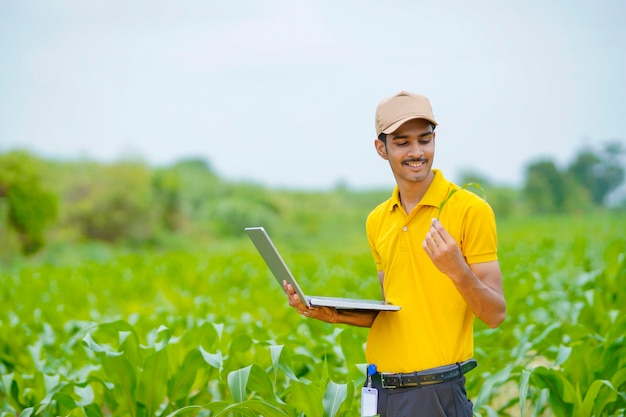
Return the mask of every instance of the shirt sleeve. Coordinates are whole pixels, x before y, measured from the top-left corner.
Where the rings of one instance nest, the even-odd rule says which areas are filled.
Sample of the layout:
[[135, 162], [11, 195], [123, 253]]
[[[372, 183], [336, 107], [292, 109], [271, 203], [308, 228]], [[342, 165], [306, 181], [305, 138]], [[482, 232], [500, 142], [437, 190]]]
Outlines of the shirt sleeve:
[[374, 261], [378, 272], [384, 269], [381, 257], [376, 248], [375, 242], [376, 240], [375, 236], [377, 232], [378, 228], [375, 224], [374, 215], [370, 214], [367, 219], [366, 224], [366, 233], [368, 241]]
[[497, 260], [498, 239], [495, 218], [495, 214], [489, 204], [481, 198], [477, 196], [473, 196], [472, 204], [468, 205], [463, 228], [462, 238], [460, 246], [465, 258], [469, 264], [488, 262]]

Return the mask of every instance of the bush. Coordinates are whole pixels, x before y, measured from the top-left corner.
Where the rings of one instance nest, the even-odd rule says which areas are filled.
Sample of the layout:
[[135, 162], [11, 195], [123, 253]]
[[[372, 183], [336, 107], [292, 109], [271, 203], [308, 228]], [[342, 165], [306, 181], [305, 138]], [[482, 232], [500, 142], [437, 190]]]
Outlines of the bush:
[[22, 254], [32, 254], [38, 251], [44, 246], [46, 229], [57, 217], [57, 196], [46, 189], [42, 179], [43, 163], [26, 152], [16, 151], [0, 156], [0, 204], [5, 206], [0, 212], [2, 216], [2, 222], [7, 225], [7, 229], [16, 232], [21, 246]]
[[156, 210], [151, 185], [151, 171], [144, 163], [133, 161], [123, 161], [111, 165], [87, 164], [76, 166], [80, 170], [68, 180], [64, 202], [64, 219], [63, 226], [76, 230], [80, 237], [108, 242], [146, 242], [154, 237], [156, 228]]

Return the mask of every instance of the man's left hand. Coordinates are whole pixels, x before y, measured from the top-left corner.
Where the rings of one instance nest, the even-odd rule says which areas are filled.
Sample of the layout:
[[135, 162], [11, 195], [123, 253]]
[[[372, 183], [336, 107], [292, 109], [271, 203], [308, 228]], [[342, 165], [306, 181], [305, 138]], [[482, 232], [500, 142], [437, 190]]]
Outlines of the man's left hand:
[[465, 271], [469, 268], [459, 247], [454, 239], [437, 219], [433, 219], [429, 230], [423, 242], [423, 247], [435, 266], [443, 273], [453, 279], [458, 276], [462, 276]]

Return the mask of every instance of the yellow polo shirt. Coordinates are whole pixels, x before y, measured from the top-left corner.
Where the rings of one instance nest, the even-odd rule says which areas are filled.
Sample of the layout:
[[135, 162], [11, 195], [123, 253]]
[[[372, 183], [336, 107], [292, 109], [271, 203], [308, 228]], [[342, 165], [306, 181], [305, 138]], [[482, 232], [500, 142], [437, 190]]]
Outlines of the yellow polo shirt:
[[[423, 241], [431, 225], [432, 219], [438, 216], [439, 206], [452, 190], [459, 187], [445, 179], [439, 170], [434, 169], [434, 179], [419, 204], [408, 215], [401, 205], [397, 186], [390, 199], [377, 206], [368, 216], [366, 224], [367, 235], [377, 269], [384, 272], [383, 288], [386, 300], [403, 308], [397, 312], [380, 312], [372, 325], [367, 340], [366, 355], [368, 363], [375, 364], [380, 372], [413, 372], [466, 360], [473, 356], [473, 326], [474, 316], [450, 279], [436, 268], [422, 247]], [[454, 194], [444, 207], [440, 216], [440, 222], [454, 238], [469, 264], [497, 261], [497, 237], [494, 212], [482, 198], [466, 190], [460, 190]]]

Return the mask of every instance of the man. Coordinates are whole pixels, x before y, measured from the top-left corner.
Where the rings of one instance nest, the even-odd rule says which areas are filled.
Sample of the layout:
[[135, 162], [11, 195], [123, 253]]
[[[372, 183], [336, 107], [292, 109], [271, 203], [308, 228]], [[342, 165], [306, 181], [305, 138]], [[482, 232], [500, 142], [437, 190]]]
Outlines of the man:
[[488, 204], [478, 196], [446, 180], [440, 171], [432, 168], [434, 155], [437, 124], [427, 97], [406, 92], [401, 92], [380, 102], [376, 111], [376, 131], [375, 148], [380, 157], [387, 161], [395, 178], [396, 186], [390, 199], [377, 206], [366, 219], [367, 236], [377, 268], [384, 300], [403, 307], [399, 312], [369, 312], [306, 307], [287, 283], [285, 289], [290, 303], [300, 314], [328, 322], [370, 327], [366, 350], [367, 363], [375, 365], [368, 380], [377, 391], [377, 409], [381, 417], [422, 416], [472, 416], [472, 404], [465, 392], [465, 373], [477, 366], [473, 359], [473, 321], [475, 316], [494, 329], [505, 319], [505, 302], [502, 286], [502, 277], [497, 257], [497, 237], [494, 213]]

